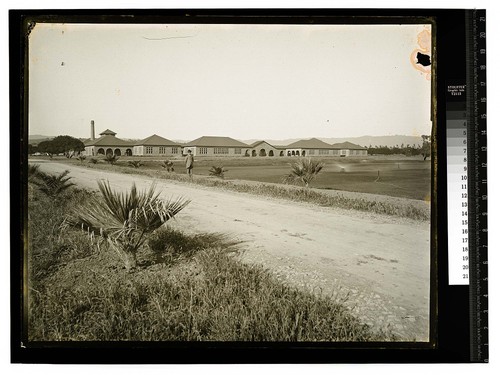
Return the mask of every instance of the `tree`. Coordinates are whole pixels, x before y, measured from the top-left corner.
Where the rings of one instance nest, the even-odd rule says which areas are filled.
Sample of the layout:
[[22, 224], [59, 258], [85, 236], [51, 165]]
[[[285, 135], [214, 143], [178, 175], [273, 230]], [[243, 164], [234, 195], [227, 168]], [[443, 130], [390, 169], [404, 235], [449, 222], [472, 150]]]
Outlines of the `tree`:
[[123, 259], [126, 269], [130, 270], [136, 266], [137, 260], [137, 252], [154, 231], [163, 225], [188, 205], [190, 201], [183, 198], [166, 201], [159, 198], [159, 193], [155, 193], [154, 183], [147, 192], [138, 192], [134, 183], [130, 192], [121, 193], [111, 190], [109, 182], [99, 181], [98, 186], [102, 195], [101, 199], [94, 198], [85, 205], [74, 210], [66, 220], [66, 224], [79, 227], [91, 234], [91, 236], [102, 236], [119, 255]]
[[43, 141], [38, 144], [38, 152], [44, 153], [53, 154], [53, 150], [51, 145], [51, 141]]
[[292, 169], [290, 174], [284, 178], [284, 183], [295, 183], [300, 182], [304, 184], [307, 189], [311, 181], [317, 176], [324, 166], [322, 162], [317, 160], [313, 160], [309, 158], [301, 158], [296, 162], [290, 165]]
[[427, 160], [425, 159], [430, 156], [430, 150], [431, 152], [430, 145], [430, 141], [431, 137], [428, 135], [421, 135], [422, 139], [422, 143], [421, 154], [423, 156], [423, 160]]
[[67, 135], [58, 136], [51, 140], [47, 141], [40, 142], [38, 146], [38, 151], [43, 153], [54, 154], [65, 153], [69, 157], [73, 156], [74, 153], [78, 153], [86, 149], [82, 141]]
[[28, 154], [31, 155], [37, 152], [38, 152], [38, 146], [36, 145], [28, 144]]

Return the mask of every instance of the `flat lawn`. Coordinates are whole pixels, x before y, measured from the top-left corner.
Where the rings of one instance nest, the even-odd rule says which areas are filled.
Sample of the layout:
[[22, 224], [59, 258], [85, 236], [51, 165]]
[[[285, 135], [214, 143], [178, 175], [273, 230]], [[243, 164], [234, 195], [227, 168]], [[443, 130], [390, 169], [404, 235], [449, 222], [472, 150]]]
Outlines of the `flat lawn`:
[[[369, 156], [364, 158], [323, 158], [325, 166], [316, 179], [310, 185], [314, 188], [359, 192], [422, 200], [429, 200], [431, 189], [431, 160], [423, 161], [420, 157], [414, 158], [401, 156], [397, 157], [383, 157]], [[287, 157], [265, 158], [199, 158], [195, 159], [194, 174], [199, 175], [209, 175], [209, 169], [214, 165], [223, 165], [227, 171], [225, 175], [225, 180], [241, 180], [276, 183], [281, 183], [283, 179], [290, 171], [290, 165], [296, 159]], [[139, 157], [121, 157], [115, 166], [108, 166], [118, 171], [122, 168], [133, 168], [127, 164], [129, 160], [140, 160], [143, 164], [140, 169], [155, 170], [159, 172], [163, 171], [160, 165], [162, 161], [169, 158]], [[176, 173], [185, 173], [184, 163], [182, 158], [172, 159]], [[81, 164], [76, 159], [67, 159], [63, 157], [54, 160], [67, 162], [73, 164]], [[105, 163], [100, 159], [99, 166]], [[82, 165], [87, 165], [89, 161], [85, 161]]]

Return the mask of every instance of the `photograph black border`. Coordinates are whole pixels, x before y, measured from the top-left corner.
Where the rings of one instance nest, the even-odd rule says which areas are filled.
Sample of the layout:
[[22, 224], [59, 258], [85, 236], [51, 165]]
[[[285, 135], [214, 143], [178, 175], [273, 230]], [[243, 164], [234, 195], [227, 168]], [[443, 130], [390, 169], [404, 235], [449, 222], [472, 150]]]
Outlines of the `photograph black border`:
[[[11, 249], [11, 361], [15, 363], [148, 363], [329, 363], [457, 363], [470, 361], [469, 287], [448, 285], [446, 174], [445, 84], [448, 80], [466, 79], [465, 45], [466, 35], [465, 10], [429, 9], [254, 9], [236, 10], [226, 9], [210, 10], [202, 9], [176, 10], [154, 9], [124, 9], [100, 10], [13, 10], [9, 11], [10, 121]], [[25, 191], [27, 171], [28, 118], [26, 48], [26, 36], [31, 22], [138, 23], [197, 23], [214, 24], [221, 23], [244, 24], [338, 24], [431, 23], [434, 37], [433, 44], [433, 137], [432, 210], [431, 225], [432, 229], [430, 343], [391, 342], [385, 343], [284, 343], [262, 342], [257, 343], [229, 342], [62, 342], [27, 343], [25, 335], [26, 319], [22, 306], [26, 293], [23, 283], [26, 277], [26, 268], [22, 250], [25, 246], [27, 195]]]

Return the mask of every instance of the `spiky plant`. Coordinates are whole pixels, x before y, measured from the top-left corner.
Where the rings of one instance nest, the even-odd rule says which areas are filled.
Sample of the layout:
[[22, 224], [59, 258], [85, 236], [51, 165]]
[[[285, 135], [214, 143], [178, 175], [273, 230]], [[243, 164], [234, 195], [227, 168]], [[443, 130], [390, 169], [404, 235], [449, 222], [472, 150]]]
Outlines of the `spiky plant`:
[[84, 154], [80, 154], [76, 159], [80, 161], [82, 164], [85, 159], [86, 161], [86, 156]]
[[140, 161], [133, 160], [135, 161], [128, 161], [129, 166], [131, 166], [135, 168], [138, 168], [143, 165], [142, 164]]
[[104, 160], [109, 164], [114, 165], [117, 161], [119, 158], [119, 157], [113, 154], [106, 154], [105, 158]]
[[38, 164], [28, 164], [28, 178], [30, 181], [38, 175], [40, 165]]
[[108, 181], [99, 181], [98, 186], [103, 198], [99, 200], [95, 198], [84, 206], [73, 212], [66, 222], [73, 225], [78, 226], [93, 236], [102, 236], [108, 243], [122, 258], [126, 269], [130, 270], [137, 265], [137, 252], [154, 231], [159, 228], [172, 218], [188, 205], [190, 201], [183, 198], [165, 201], [159, 198], [159, 193], [155, 193], [155, 184], [152, 184], [148, 191], [138, 192], [134, 182], [129, 192], [121, 193], [112, 190]]
[[174, 172], [174, 164], [173, 162], [169, 160], [166, 160], [161, 163], [161, 167], [167, 170], [167, 172]]
[[296, 162], [291, 165], [291, 173], [284, 178], [284, 183], [302, 183], [307, 189], [311, 181], [315, 179], [324, 166], [324, 163], [318, 160], [313, 160], [309, 158], [301, 158]]
[[73, 177], [67, 177], [69, 170], [66, 170], [58, 175], [49, 174], [39, 171], [36, 173], [36, 178], [31, 181], [38, 186], [40, 190], [48, 196], [54, 198], [65, 192], [69, 187], [76, 185], [68, 181]]
[[93, 164], [97, 164], [98, 162], [99, 161], [95, 158], [90, 158], [89, 161], [89, 163]]
[[224, 174], [229, 170], [224, 169], [224, 167], [222, 166], [212, 166], [210, 170], [209, 171], [209, 175], [223, 179], [224, 179]]

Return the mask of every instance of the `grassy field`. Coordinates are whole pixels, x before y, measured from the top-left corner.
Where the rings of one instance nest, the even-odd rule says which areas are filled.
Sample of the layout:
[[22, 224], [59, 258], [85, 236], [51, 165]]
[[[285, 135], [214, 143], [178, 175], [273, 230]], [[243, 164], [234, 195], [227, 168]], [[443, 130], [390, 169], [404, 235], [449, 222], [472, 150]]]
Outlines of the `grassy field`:
[[55, 197], [48, 197], [30, 182], [28, 193], [28, 242], [28, 333], [30, 341], [64, 340], [73, 341], [91, 340], [178, 341], [381, 341], [394, 339], [389, 332], [372, 332], [369, 327], [351, 315], [343, 305], [344, 301], [333, 300], [327, 296], [310, 294], [283, 284], [261, 267], [240, 264], [234, 245], [221, 236], [210, 234], [191, 236], [170, 227], [158, 232], [139, 253], [139, 266], [134, 272], [127, 272], [115, 253], [96, 237], [91, 242], [88, 235], [79, 230], [62, 226], [64, 215], [83, 204], [95, 193], [72, 189]]
[[[422, 200], [429, 200], [431, 188], [431, 165], [429, 160], [424, 161], [419, 157], [412, 158], [403, 156], [390, 158], [374, 156], [363, 158], [323, 158], [325, 166], [317, 178], [311, 184], [311, 188], [367, 193]], [[241, 180], [280, 183], [290, 170], [290, 164], [296, 159], [285, 157], [281, 158], [241, 158], [213, 159], [196, 158], [194, 171], [195, 175], [208, 176], [210, 168], [214, 165], [222, 165], [228, 170], [225, 174], [226, 180]], [[140, 160], [143, 164], [139, 169], [157, 172], [159, 175], [163, 170], [160, 165], [164, 159], [148, 157], [121, 157], [114, 168], [134, 169], [128, 165], [128, 160]], [[176, 173], [184, 173], [185, 171], [182, 158], [172, 159]], [[63, 157], [55, 160], [69, 163], [88, 165], [88, 161], [81, 163], [74, 159], [67, 159]], [[99, 161], [98, 167], [105, 162]]]

